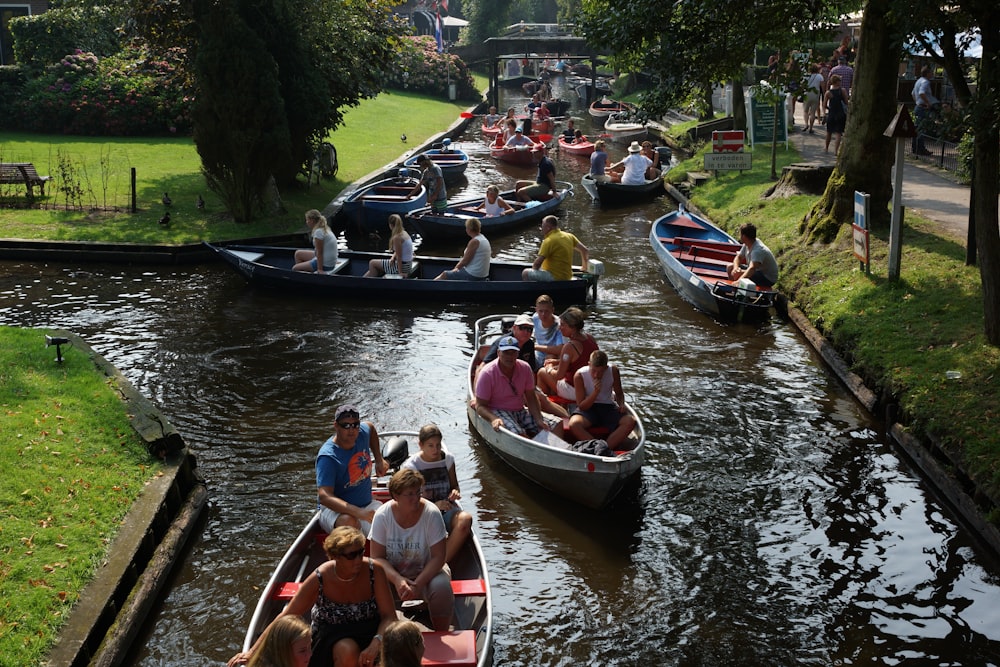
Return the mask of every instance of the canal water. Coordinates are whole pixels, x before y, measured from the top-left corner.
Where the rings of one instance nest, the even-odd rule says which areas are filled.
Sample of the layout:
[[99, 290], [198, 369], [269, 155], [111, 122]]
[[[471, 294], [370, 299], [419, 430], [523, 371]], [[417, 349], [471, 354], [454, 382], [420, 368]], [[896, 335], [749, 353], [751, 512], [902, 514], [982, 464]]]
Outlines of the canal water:
[[[71, 329], [82, 336], [160, 407], [194, 450], [212, 495], [204, 525], [146, 629], [130, 664], [146, 667], [220, 665], [237, 650], [264, 581], [315, 508], [314, 455], [330, 432], [334, 406], [350, 400], [381, 429], [416, 429], [427, 421], [439, 424], [457, 461], [464, 506], [471, 512], [488, 561], [495, 598], [495, 664], [527, 667], [585, 665], [1000, 665], [999, 570], [939, 503], [790, 325], [775, 320], [756, 327], [716, 323], [678, 298], [659, 269], [647, 239], [650, 222], [673, 207], [666, 198], [619, 211], [601, 211], [580, 191], [562, 208], [561, 219], [608, 269], [585, 327], [621, 367], [625, 390], [645, 424], [649, 444], [641, 478], [607, 511], [594, 512], [562, 502], [521, 478], [471, 436], [465, 413], [464, 381], [475, 319], [498, 311], [490, 307], [321, 300], [253, 289], [223, 266], [147, 267], [0, 262], [0, 324]], [[451, 190], [452, 197], [530, 175], [492, 163], [474, 128], [456, 144], [475, 155], [466, 182]], [[540, 242], [537, 228], [491, 239], [496, 256], [528, 261]], [[556, 154], [559, 179], [578, 183], [586, 161]], [[433, 254], [457, 253], [461, 247], [442, 247]]]

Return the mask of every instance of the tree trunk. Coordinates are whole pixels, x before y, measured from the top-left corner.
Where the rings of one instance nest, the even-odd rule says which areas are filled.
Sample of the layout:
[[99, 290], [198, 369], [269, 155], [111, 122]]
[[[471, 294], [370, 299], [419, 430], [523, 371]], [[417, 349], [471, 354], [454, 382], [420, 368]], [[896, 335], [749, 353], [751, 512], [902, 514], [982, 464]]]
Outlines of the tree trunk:
[[975, 220], [975, 239], [978, 252], [983, 295], [985, 336], [990, 344], [1000, 347], [1000, 231], [998, 227], [998, 195], [1000, 191], [1000, 135], [996, 123], [996, 105], [1000, 97], [1000, 67], [996, 64], [1000, 54], [1000, 19], [995, 11], [979, 14], [983, 51], [980, 67], [976, 99], [973, 110], [974, 146], [974, 171], [973, 176], [975, 196], [973, 203]]
[[734, 79], [731, 84], [732, 88], [732, 115], [734, 119], [734, 129], [747, 131], [747, 118], [746, 101], [744, 93], [744, 88], [741, 79]]
[[803, 222], [803, 229], [810, 241], [830, 242], [837, 236], [840, 226], [853, 221], [853, 199], [855, 190], [871, 194], [871, 211], [873, 227], [888, 225], [890, 219], [889, 204], [891, 197], [890, 171], [895, 155], [894, 140], [883, 135], [897, 110], [894, 95], [886, 91], [895, 91], [898, 73], [898, 56], [901, 47], [897, 27], [891, 18], [890, 8], [891, 0], [868, 0], [862, 21], [855, 75], [850, 92], [850, 108], [843, 140], [834, 171], [823, 196]]

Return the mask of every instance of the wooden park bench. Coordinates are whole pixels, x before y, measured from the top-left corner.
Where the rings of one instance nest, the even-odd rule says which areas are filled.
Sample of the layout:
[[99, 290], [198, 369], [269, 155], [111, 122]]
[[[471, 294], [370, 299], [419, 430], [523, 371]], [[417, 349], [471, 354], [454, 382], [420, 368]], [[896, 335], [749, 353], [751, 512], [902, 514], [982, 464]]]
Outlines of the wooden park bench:
[[34, 197], [33, 189], [35, 185], [39, 186], [41, 195], [44, 196], [44, 188], [47, 181], [51, 180], [51, 176], [40, 176], [32, 163], [0, 163], [0, 184], [24, 184], [27, 189], [27, 195], [30, 200]]

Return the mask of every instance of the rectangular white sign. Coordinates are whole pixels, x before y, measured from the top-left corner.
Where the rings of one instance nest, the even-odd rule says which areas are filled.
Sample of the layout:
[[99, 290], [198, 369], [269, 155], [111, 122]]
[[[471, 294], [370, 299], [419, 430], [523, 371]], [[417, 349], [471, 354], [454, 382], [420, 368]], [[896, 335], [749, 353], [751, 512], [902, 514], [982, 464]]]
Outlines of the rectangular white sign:
[[746, 152], [734, 153], [704, 153], [704, 168], [707, 170], [750, 170], [752, 166], [752, 153]]

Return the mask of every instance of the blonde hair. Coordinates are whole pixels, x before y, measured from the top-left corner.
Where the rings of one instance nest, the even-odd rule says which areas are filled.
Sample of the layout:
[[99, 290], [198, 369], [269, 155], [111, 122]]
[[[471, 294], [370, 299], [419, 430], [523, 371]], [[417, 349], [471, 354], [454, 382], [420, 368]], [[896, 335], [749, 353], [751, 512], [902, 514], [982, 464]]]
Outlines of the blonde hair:
[[390, 247], [393, 241], [398, 237], [406, 234], [402, 218], [397, 214], [391, 214], [388, 219], [389, 222], [392, 226], [392, 230], [390, 238]]
[[311, 635], [310, 627], [300, 616], [288, 615], [279, 618], [266, 630], [258, 646], [248, 662], [248, 667], [295, 667], [296, 663], [292, 655], [292, 644], [301, 639], [308, 639]]
[[382, 667], [419, 667], [424, 653], [424, 644], [420, 627], [412, 621], [407, 620], [395, 621], [388, 626], [383, 634], [380, 663]]
[[599, 139], [595, 144], [595, 149], [598, 151], [604, 151], [605, 147], [606, 147], [606, 143], [603, 139]]
[[479, 218], [470, 217], [465, 220], [465, 226], [467, 230], [472, 231], [478, 233], [481, 231], [481, 222]]
[[327, 219], [317, 209], [311, 209], [304, 214], [307, 221], [312, 221], [325, 230], [325, 231], [330, 232]]
[[348, 526], [342, 526], [334, 529], [324, 540], [323, 546], [328, 558], [332, 559], [338, 556], [350, 547], [360, 548], [364, 548], [366, 541], [365, 535], [359, 529]]

